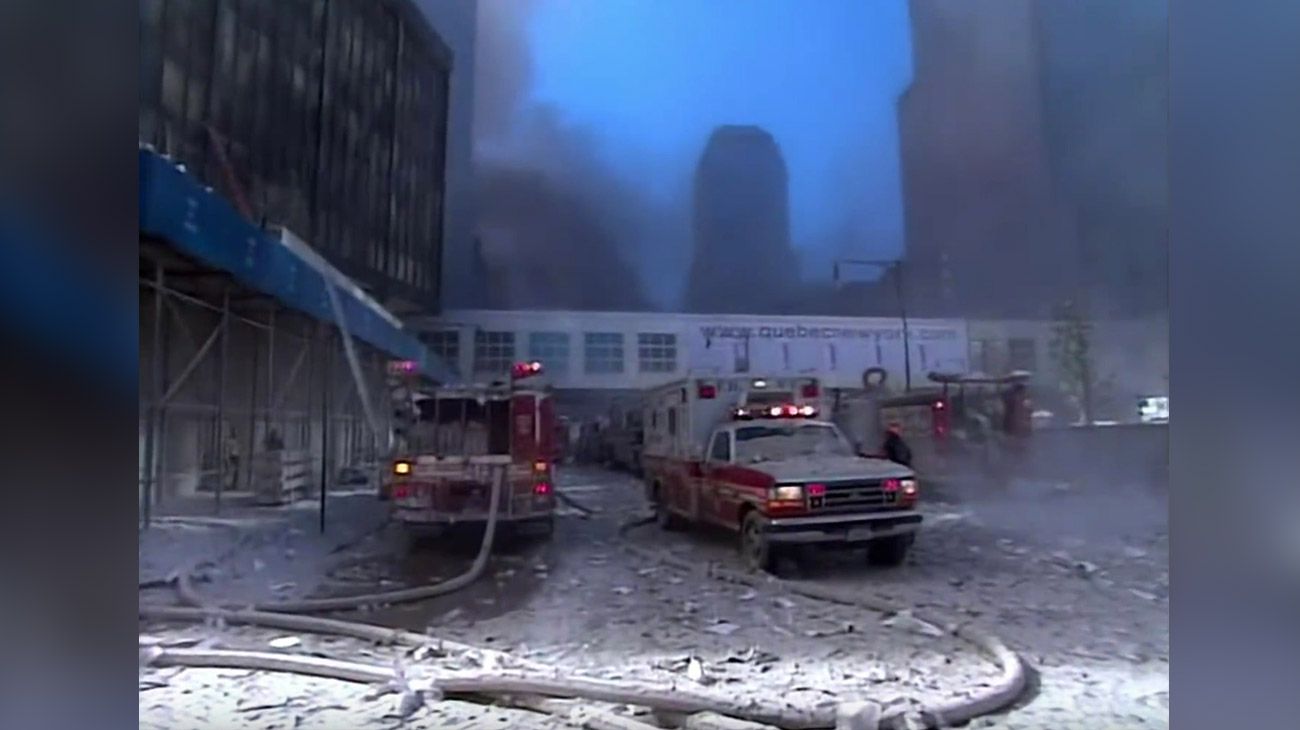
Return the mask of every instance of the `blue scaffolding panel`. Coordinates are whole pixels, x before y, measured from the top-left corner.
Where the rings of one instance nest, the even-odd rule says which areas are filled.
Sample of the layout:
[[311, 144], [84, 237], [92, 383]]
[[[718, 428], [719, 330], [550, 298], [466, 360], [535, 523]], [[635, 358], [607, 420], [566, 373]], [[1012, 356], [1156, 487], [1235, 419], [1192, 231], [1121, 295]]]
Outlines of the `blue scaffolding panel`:
[[452, 371], [389, 315], [359, 296], [356, 286], [339, 286], [337, 270], [325, 270], [315, 258], [305, 256], [245, 219], [234, 207], [178, 165], [150, 150], [139, 150], [139, 217], [141, 234], [158, 238], [201, 264], [230, 274], [237, 282], [319, 320], [339, 326], [327, 289], [332, 278], [348, 333], [394, 358], [415, 362], [420, 374], [443, 383], [456, 379]]

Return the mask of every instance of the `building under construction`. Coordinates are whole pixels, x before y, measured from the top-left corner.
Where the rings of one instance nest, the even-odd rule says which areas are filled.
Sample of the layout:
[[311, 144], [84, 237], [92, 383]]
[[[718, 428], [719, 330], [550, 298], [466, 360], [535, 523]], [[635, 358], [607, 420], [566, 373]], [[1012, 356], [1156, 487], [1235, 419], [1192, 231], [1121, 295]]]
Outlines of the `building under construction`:
[[141, 0], [140, 135], [140, 303], [141, 507], [146, 524], [154, 512], [221, 509], [222, 501], [288, 502], [367, 475], [387, 447], [389, 407], [384, 368], [394, 360], [412, 361], [432, 378], [442, 375], [399, 317], [438, 311], [451, 52], [409, 0]]

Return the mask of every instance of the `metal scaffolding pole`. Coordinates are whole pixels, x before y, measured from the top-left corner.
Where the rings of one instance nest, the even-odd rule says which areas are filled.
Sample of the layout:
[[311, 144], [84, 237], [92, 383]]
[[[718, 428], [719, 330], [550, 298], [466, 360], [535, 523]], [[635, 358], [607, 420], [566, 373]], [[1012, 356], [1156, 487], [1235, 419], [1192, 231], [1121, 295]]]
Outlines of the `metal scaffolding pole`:
[[327, 496], [329, 476], [329, 465], [330, 397], [332, 373], [333, 348], [330, 344], [331, 336], [327, 331], [325, 336], [326, 348], [326, 355], [324, 365], [324, 372], [321, 382], [321, 442], [319, 524], [319, 530], [323, 534], [326, 528], [326, 518]]
[[[275, 391], [275, 368], [276, 326], [277, 322], [275, 304], [270, 307], [268, 321], [269, 325], [268, 336], [268, 359], [266, 391], [266, 411], [264, 415], [263, 424], [264, 431], [268, 433], [273, 428], [279, 433], [282, 429], [275, 419], [275, 415], [272, 411]], [[284, 434], [279, 434], [283, 440]]]
[[225, 415], [226, 385], [229, 355], [229, 309], [230, 289], [228, 285], [224, 288], [221, 320], [219, 325], [221, 332], [221, 343], [218, 376], [217, 411], [216, 421], [218, 430], [218, 479], [215, 489], [214, 505], [216, 513], [220, 515], [223, 490], [225, 485], [227, 462], [225, 430]]
[[162, 340], [164, 300], [163, 288], [165, 275], [162, 265], [157, 264], [155, 276], [153, 334], [151, 360], [151, 382], [153, 397], [146, 407], [146, 420], [144, 470], [144, 490], [142, 509], [143, 526], [147, 529], [151, 525], [152, 515], [152, 504], [156, 487], [155, 480], [158, 472], [155, 464], [157, 445], [158, 408], [162, 394], [162, 363], [163, 349]]
[[247, 449], [246, 456], [240, 464], [244, 473], [244, 484], [246, 489], [251, 487], [253, 480], [253, 465], [254, 457], [258, 450], [257, 431], [258, 416], [257, 402], [261, 343], [260, 338], [255, 332], [252, 339], [253, 353], [251, 365], [249, 400]]

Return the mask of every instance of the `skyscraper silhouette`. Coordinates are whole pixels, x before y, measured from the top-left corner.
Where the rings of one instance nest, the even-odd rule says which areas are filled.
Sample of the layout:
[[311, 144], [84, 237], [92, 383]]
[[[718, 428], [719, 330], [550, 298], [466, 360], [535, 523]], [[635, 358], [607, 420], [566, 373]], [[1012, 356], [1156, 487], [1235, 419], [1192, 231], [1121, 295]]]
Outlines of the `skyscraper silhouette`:
[[799, 280], [798, 264], [791, 248], [788, 193], [788, 173], [779, 147], [771, 134], [756, 126], [727, 125], [714, 129], [703, 151], [695, 175], [693, 221], [694, 251], [685, 300], [688, 312], [776, 313]]

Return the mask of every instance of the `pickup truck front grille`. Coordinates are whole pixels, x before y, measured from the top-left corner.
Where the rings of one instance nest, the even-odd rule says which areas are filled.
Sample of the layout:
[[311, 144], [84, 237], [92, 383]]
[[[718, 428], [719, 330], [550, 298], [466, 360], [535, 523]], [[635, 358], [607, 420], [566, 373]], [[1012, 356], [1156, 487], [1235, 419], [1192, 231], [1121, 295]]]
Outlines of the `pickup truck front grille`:
[[886, 493], [880, 480], [825, 485], [826, 490], [818, 505], [816, 501], [812, 504], [812, 508], [828, 511], [845, 511], [866, 508], [881, 508], [893, 505], [896, 500], [896, 493]]

